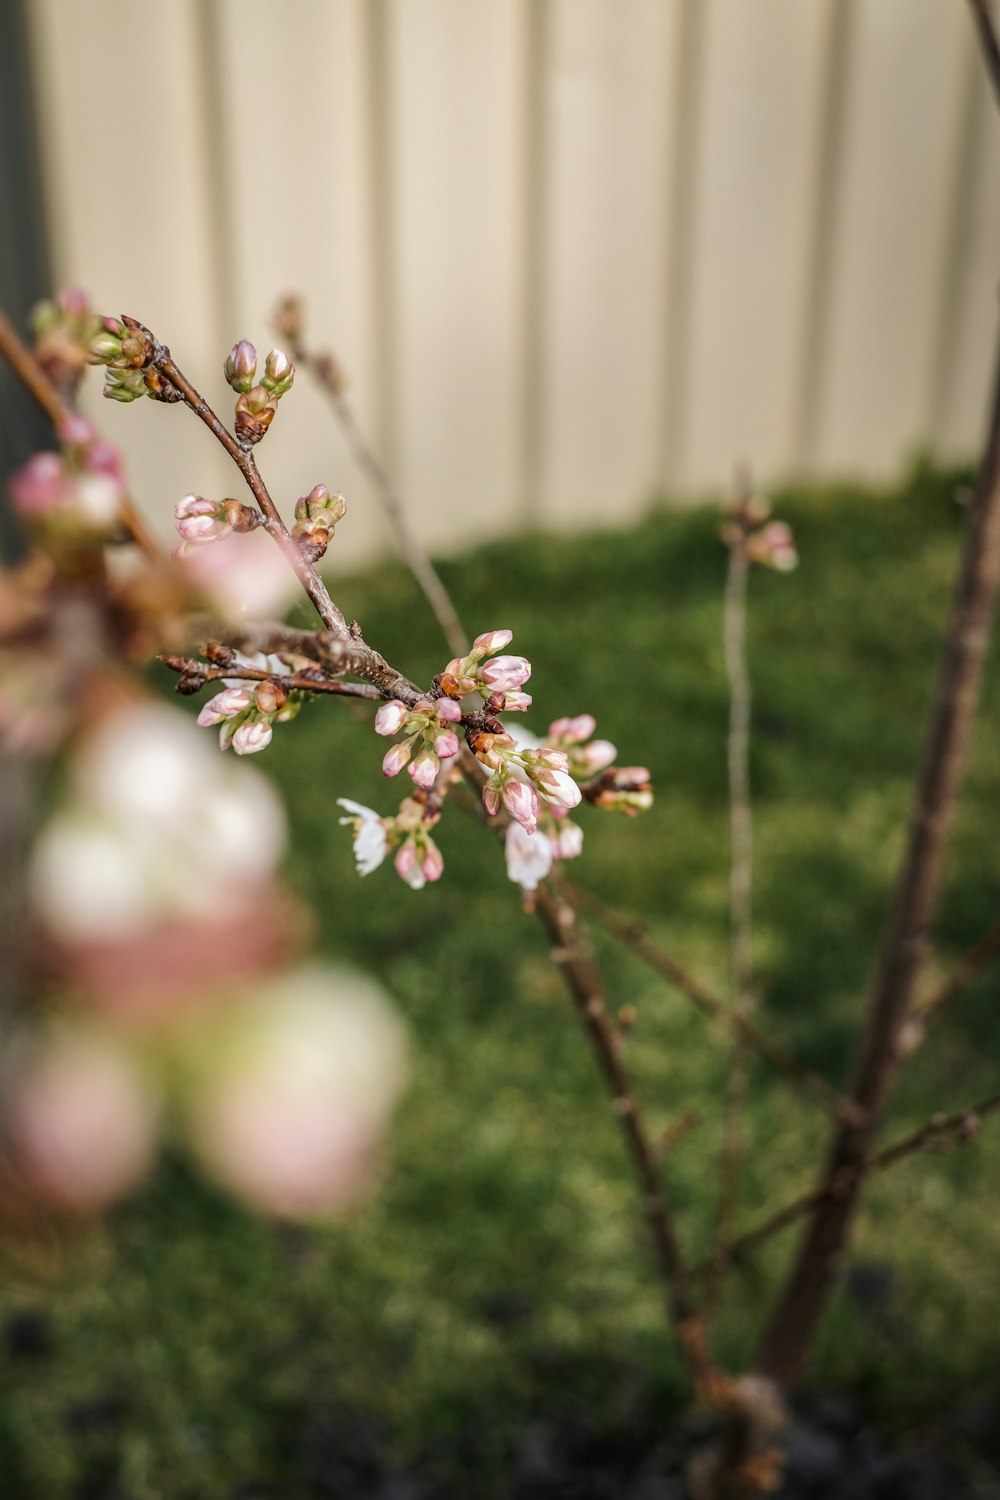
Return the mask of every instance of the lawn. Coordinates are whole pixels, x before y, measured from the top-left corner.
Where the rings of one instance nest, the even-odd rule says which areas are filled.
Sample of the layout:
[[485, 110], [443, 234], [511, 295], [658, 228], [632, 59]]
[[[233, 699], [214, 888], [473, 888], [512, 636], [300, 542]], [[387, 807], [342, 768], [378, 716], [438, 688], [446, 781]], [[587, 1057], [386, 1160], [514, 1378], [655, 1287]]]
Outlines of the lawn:
[[[438, 830], [447, 868], [441, 884], [413, 894], [387, 868], [359, 881], [333, 799], [340, 795], [392, 811], [367, 710], [319, 700], [281, 731], [261, 761], [285, 792], [294, 834], [287, 875], [315, 909], [317, 945], [333, 959], [375, 972], [409, 1023], [414, 1081], [398, 1115], [380, 1192], [344, 1223], [311, 1231], [258, 1222], [200, 1182], [179, 1155], [105, 1226], [70, 1241], [53, 1232], [8, 1254], [1, 1293], [0, 1494], [13, 1500], [243, 1500], [352, 1494], [369, 1451], [430, 1467], [434, 1496], [503, 1497], [511, 1458], [540, 1423], [587, 1422], [596, 1432], [664, 1420], [687, 1401], [615, 1121], [537, 922], [523, 913], [494, 841], [455, 811]], [[918, 468], [897, 490], [817, 489], [775, 496], [775, 512], [793, 523], [802, 561], [796, 574], [752, 577], [748, 644], [754, 690], [755, 964], [762, 1025], [831, 1082], [843, 1082], [899, 855], [959, 537], [963, 476]], [[592, 812], [575, 876], [617, 907], [637, 915], [681, 963], [721, 994], [727, 978], [728, 837], [721, 609], [725, 556], [712, 511], [656, 512], [635, 529], [489, 545], [442, 565], [470, 634], [504, 625], [533, 664], [531, 723], [590, 710], [625, 762], [649, 765], [657, 792], [654, 810], [637, 821]], [[987, 1121], [976, 1144], [945, 1156], [912, 1156], [872, 1185], [858, 1222], [851, 1260], [822, 1328], [812, 1379], [857, 1394], [880, 1422], [906, 1428], [991, 1392], [998, 1358], [1000, 1125]], [[687, 1253], [697, 1259], [712, 1245], [727, 1052], [709, 1023], [643, 967], [601, 938], [614, 1004], [637, 1007], [627, 1055], [656, 1128], [696, 1108], [705, 1118], [672, 1152], [668, 1171]], [[943, 976], [1000, 913], [1000, 661], [991, 661], [933, 946], [932, 975]], [[996, 1091], [1000, 1038], [996, 975], [988, 974], [960, 1000], [904, 1075], [884, 1138]], [[741, 1203], [745, 1225], [811, 1182], [826, 1126], [816, 1109], [755, 1064], [748, 1120], [752, 1150]], [[332, 579], [334, 595], [377, 647], [420, 682], [447, 658], [403, 569]], [[795, 1240], [780, 1236], [728, 1283], [717, 1317], [716, 1351], [735, 1367], [751, 1353], [763, 1307]]]

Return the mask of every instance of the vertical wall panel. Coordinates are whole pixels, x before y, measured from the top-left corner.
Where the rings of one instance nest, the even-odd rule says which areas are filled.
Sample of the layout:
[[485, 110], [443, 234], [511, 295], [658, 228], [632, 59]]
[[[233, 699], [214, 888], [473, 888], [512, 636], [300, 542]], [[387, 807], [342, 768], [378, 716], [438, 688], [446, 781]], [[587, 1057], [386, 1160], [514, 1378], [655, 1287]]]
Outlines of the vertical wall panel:
[[[58, 0], [32, 0], [29, 10], [40, 106], [46, 201], [56, 282], [82, 284], [102, 310], [138, 316], [172, 347], [197, 380], [214, 361], [221, 333], [216, 316], [204, 95], [197, 69], [196, 0], [176, 0], [169, 6], [136, 6], [128, 0], [107, 0], [103, 5], [73, 6]], [[187, 414], [143, 401], [126, 406], [99, 400], [100, 378], [95, 372], [87, 388], [86, 406], [97, 414], [107, 437], [124, 445], [134, 492], [165, 535], [172, 529], [174, 501], [194, 486], [209, 491], [225, 471], [214, 442]]]
[[703, 58], [704, 75], [695, 182], [695, 242], [686, 460], [680, 480], [685, 489], [728, 484], [736, 462], [748, 463], [753, 474], [780, 472], [790, 466], [798, 342], [808, 284], [813, 175], [818, 157], [820, 79], [827, 33], [825, 7], [793, 0], [759, 0], [750, 7], [737, 0], [709, 0]]
[[428, 540], [442, 542], [505, 529], [518, 511], [521, 476], [522, 268], [524, 185], [524, 7], [509, 0], [396, 0], [390, 7], [390, 145], [394, 183], [393, 219], [394, 301], [398, 337], [394, 360], [397, 472], [416, 519]]
[[678, 5], [654, 0], [553, 0], [544, 114], [547, 196], [545, 201], [542, 353], [544, 372], [541, 514], [547, 521], [598, 516], [609, 519], [647, 498], [658, 485], [658, 460], [662, 449], [666, 211], [672, 161], [671, 94], [678, 29]]
[[955, 254], [939, 296], [939, 316], [941, 324], [940, 377], [932, 389], [928, 419], [936, 448], [947, 457], [967, 457], [983, 439], [1000, 323], [1000, 119], [978, 50], [970, 33], [966, 136], [963, 143], [965, 160], [956, 163], [957, 186], [952, 231]]
[[[306, 305], [308, 338], [316, 347], [335, 350], [350, 378], [350, 398], [364, 427], [374, 433], [378, 423], [373, 235], [374, 164], [371, 146], [368, 43], [363, 0], [298, 0], [285, 10], [282, 28], [276, 37], [272, 0], [215, 0], [214, 13], [201, 12], [218, 60], [221, 151], [229, 230], [221, 247], [223, 277], [229, 279], [225, 349], [239, 336], [251, 337], [261, 354], [278, 341], [269, 323], [278, 298], [291, 290], [302, 294]], [[285, 399], [258, 459], [287, 515], [295, 498], [320, 481], [345, 493], [349, 509], [328, 559], [330, 566], [354, 560], [384, 544], [385, 528], [374, 497], [353, 464], [326, 403], [309, 379], [302, 376]]]
[[962, 123], [964, 46], [970, 21], [964, 6], [940, 5], [937, 0], [863, 0], [856, 8], [847, 98], [844, 187], [836, 223], [829, 347], [816, 463], [830, 469], [891, 473], [922, 433], [935, 343], [936, 309], [947, 251], [951, 177]]

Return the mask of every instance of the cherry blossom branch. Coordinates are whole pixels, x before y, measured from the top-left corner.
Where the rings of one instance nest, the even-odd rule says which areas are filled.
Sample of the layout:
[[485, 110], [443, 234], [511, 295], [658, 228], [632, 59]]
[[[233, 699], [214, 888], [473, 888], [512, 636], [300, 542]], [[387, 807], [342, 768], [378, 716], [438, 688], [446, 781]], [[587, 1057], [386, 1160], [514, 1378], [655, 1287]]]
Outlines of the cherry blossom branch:
[[425, 597], [453, 654], [457, 656], [464, 654], [468, 638], [460, 622], [452, 599], [408, 518], [404, 505], [360, 426], [344, 393], [342, 373], [333, 357], [312, 352], [304, 342], [301, 313], [297, 299], [289, 298], [279, 311], [278, 325], [298, 366], [306, 369], [324, 392], [356, 462], [369, 479], [405, 562]]
[[966, 1144], [975, 1135], [979, 1120], [1000, 1109], [1000, 1095], [995, 1095], [979, 1103], [948, 1115], [936, 1114], [924, 1125], [859, 1163], [841, 1168], [837, 1174], [795, 1198], [742, 1235], [724, 1245], [712, 1257], [690, 1269], [691, 1280], [707, 1277], [743, 1260], [773, 1235], [814, 1211], [830, 1199], [843, 1195], [863, 1178], [880, 1171], [920, 1149], [956, 1139], [959, 1144]]
[[251, 452], [238, 441], [171, 358], [170, 351], [143, 325], [133, 318], [122, 316], [123, 325], [147, 336], [153, 349], [150, 367], [160, 375], [199, 419], [203, 421], [238, 467], [264, 519], [262, 524], [281, 549], [324, 624], [330, 640], [324, 647], [325, 664], [332, 670], [371, 681], [385, 698], [396, 698], [411, 705], [421, 697], [420, 690], [365, 642], [356, 621], [349, 625], [313, 566], [288, 530], [258, 470]]
[[[57, 432], [73, 414], [73, 410], [62, 397], [30, 350], [21, 339], [6, 313], [0, 308], [0, 353], [6, 360], [13, 372], [49, 419]], [[135, 505], [128, 496], [122, 496], [117, 503], [122, 526], [129, 537], [151, 561], [158, 561], [161, 555], [160, 549]]]
[[717, 1022], [731, 1037], [747, 1046], [785, 1077], [790, 1084], [836, 1119], [860, 1122], [861, 1115], [855, 1103], [808, 1069], [746, 1017], [737, 1014], [676, 963], [648, 934], [640, 924], [623, 917], [579, 885], [566, 883], [565, 892], [568, 899], [606, 931], [620, 941], [713, 1021]]
[[550, 883], [542, 883], [536, 892], [536, 910], [551, 939], [553, 960], [561, 970], [573, 998], [601, 1070], [638, 1179], [644, 1211], [668, 1296], [668, 1311], [697, 1389], [704, 1395], [717, 1391], [721, 1378], [711, 1362], [703, 1324], [692, 1299], [661, 1166], [660, 1155], [647, 1132], [630, 1077], [621, 1056], [621, 1041], [609, 1016], [604, 982], [572, 904]]

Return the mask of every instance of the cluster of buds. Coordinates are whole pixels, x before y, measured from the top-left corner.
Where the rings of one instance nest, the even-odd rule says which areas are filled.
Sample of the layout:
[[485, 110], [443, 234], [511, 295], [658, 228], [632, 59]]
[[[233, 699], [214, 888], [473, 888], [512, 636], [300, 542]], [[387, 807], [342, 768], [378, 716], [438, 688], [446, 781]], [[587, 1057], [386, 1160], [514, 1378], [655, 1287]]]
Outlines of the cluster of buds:
[[461, 707], [453, 698], [419, 699], [410, 709], [402, 701], [392, 700], [381, 705], [376, 714], [374, 726], [377, 733], [386, 736], [402, 732], [404, 737], [389, 749], [382, 761], [382, 771], [388, 777], [396, 776], [405, 767], [416, 785], [426, 790], [433, 787], [441, 768], [441, 762], [457, 756], [460, 746], [458, 736], [451, 726], [462, 721]]
[[33, 455], [9, 480], [14, 505], [31, 529], [44, 534], [47, 543], [111, 540], [119, 531], [121, 503], [127, 495], [118, 449], [99, 438], [88, 419], [73, 413], [59, 427], [63, 453], [44, 452]]
[[[498, 655], [513, 639], [511, 630], [494, 630], [478, 636], [467, 656], [454, 659], [434, 680], [432, 694], [409, 706], [397, 699], [383, 703], [376, 712], [376, 733], [402, 736], [383, 757], [383, 774], [395, 777], [405, 766], [419, 790], [404, 802], [396, 818], [385, 818], [355, 802], [339, 801], [350, 815], [340, 822], [353, 826], [358, 873], [368, 874], [380, 865], [390, 849], [397, 848], [396, 871], [415, 889], [440, 876], [444, 863], [428, 832], [438, 820], [451, 778], [439, 782], [441, 763], [457, 755], [459, 742], [455, 726], [464, 725], [466, 744], [489, 774], [482, 787], [483, 802], [490, 817], [503, 810], [511, 820], [505, 838], [508, 874], [530, 894], [556, 861], [575, 858], [582, 852], [583, 832], [567, 815], [583, 801], [633, 814], [652, 805], [649, 771], [640, 767], [614, 769], [617, 748], [608, 741], [594, 738], [596, 722], [588, 713], [553, 721], [544, 741], [519, 728], [509, 732], [497, 715], [505, 710], [521, 710], [532, 701], [521, 689], [531, 676], [530, 663], [523, 657]], [[464, 712], [460, 700], [477, 693], [486, 705]]]
[[266, 356], [264, 373], [257, 382], [257, 351], [252, 343], [244, 338], [235, 344], [226, 359], [224, 368], [227, 381], [236, 393], [235, 418], [236, 436], [243, 447], [252, 447], [263, 438], [276, 413], [279, 399], [291, 388], [295, 374], [295, 366], [281, 350], [273, 350]]
[[790, 526], [781, 520], [770, 520], [771, 507], [768, 501], [758, 497], [738, 499], [730, 509], [729, 517], [719, 533], [728, 546], [743, 546], [748, 560], [782, 572], [794, 571], [799, 561]]
[[395, 817], [382, 818], [372, 809], [348, 799], [337, 799], [348, 816], [339, 820], [342, 826], [351, 826], [355, 832], [353, 844], [358, 873], [365, 876], [379, 867], [389, 852], [395, 849], [394, 865], [397, 873], [412, 889], [418, 890], [441, 877], [444, 867], [443, 857], [430, 833], [441, 817], [440, 803], [425, 792], [418, 791], [411, 797], [404, 798]]
[[68, 288], [59, 291], [53, 299], [40, 302], [33, 309], [31, 318], [35, 339], [35, 357], [59, 391], [70, 397], [74, 394], [91, 359], [90, 342], [101, 330], [101, 320], [91, 308], [86, 294], [77, 288]]
[[118, 319], [107, 316], [100, 318], [100, 328], [89, 344], [89, 362], [105, 366], [104, 397], [127, 404], [145, 396], [166, 402], [175, 402], [183, 399], [180, 393], [164, 379], [153, 363], [155, 348], [148, 331], [131, 318]]
[[497, 654], [512, 641], [512, 632], [506, 628], [481, 634], [475, 640], [468, 656], [453, 659], [434, 682], [440, 692], [452, 699], [460, 699], [476, 691], [485, 700], [488, 710], [494, 713], [523, 711], [531, 706], [531, 695], [519, 691], [531, 676], [531, 663], [524, 657]]
[[274, 723], [288, 722], [297, 715], [304, 700], [303, 693], [289, 690], [278, 680], [290, 671], [280, 657], [260, 654], [250, 658], [234, 652], [233, 664], [258, 668], [272, 673], [273, 677], [256, 683], [240, 679], [225, 679], [226, 687], [203, 706], [195, 722], [201, 727], [219, 726], [220, 747], [225, 750], [231, 747], [238, 755], [254, 754], [266, 748], [272, 739]]
[[236, 533], [244, 533], [255, 529], [262, 523], [262, 517], [258, 511], [233, 498], [215, 501], [191, 493], [175, 505], [176, 528], [183, 540], [175, 550], [175, 556], [184, 557], [193, 549]]
[[333, 536], [336, 523], [345, 515], [347, 507], [343, 496], [338, 493], [331, 496], [325, 485], [317, 484], [307, 495], [296, 502], [292, 534], [308, 562], [315, 563], [323, 556]]

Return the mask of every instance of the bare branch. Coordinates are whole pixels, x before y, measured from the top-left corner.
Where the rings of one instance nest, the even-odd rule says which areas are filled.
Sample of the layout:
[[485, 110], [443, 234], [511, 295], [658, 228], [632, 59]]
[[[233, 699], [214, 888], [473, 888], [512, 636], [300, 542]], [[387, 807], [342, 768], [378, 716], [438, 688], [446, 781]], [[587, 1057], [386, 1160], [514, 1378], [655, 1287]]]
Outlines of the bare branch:
[[566, 884], [567, 898], [613, 936], [626, 945], [651, 968], [683, 994], [700, 1010], [727, 1031], [730, 1036], [744, 1043], [784, 1076], [791, 1085], [836, 1119], [860, 1120], [857, 1106], [818, 1076], [812, 1073], [744, 1016], [739, 1016], [690, 975], [650, 938], [644, 928], [613, 911], [590, 892], [575, 884]]
[[644, 1211], [667, 1292], [668, 1310], [697, 1388], [704, 1396], [717, 1391], [723, 1379], [712, 1365], [703, 1325], [692, 1300], [657, 1150], [648, 1135], [629, 1074], [622, 1059], [620, 1039], [609, 1016], [603, 980], [573, 906], [550, 884], [542, 883], [536, 894], [536, 910], [551, 939], [553, 961], [560, 967], [598, 1061], [638, 1179]]
[[237, 664], [216, 668], [196, 658], [173, 655], [160, 655], [158, 660], [181, 677], [178, 689], [187, 681], [194, 682], [197, 678], [197, 684], [183, 691], [195, 692], [210, 682], [235, 679], [259, 682], [272, 682], [287, 690], [299, 690], [310, 693], [345, 696], [370, 700], [380, 700], [382, 695], [374, 685], [359, 683], [347, 683], [325, 677], [318, 671], [301, 671], [296, 673], [278, 674], [259, 668]]
[[939, 1021], [946, 1008], [985, 970], [1000, 951], [1000, 922], [998, 922], [963, 959], [945, 982], [927, 999], [917, 1006], [901, 1031], [900, 1040], [900, 1054], [907, 1057], [920, 1045], [928, 1029]]
[[923, 1147], [941, 1145], [954, 1138], [962, 1145], [972, 1138], [979, 1120], [1000, 1108], [1000, 1094], [949, 1115], [935, 1115], [922, 1126], [860, 1163], [842, 1168], [838, 1174], [792, 1200], [746, 1233], [724, 1246], [708, 1260], [691, 1269], [690, 1276], [695, 1279], [711, 1275], [731, 1264], [740, 1262], [772, 1236], [813, 1211], [832, 1198], [841, 1197], [864, 1177], [879, 1172]]
[[998, 346], [987, 443], [967, 521], [966, 535], [928, 728], [922, 766], [915, 791], [908, 838], [851, 1094], [868, 1118], [862, 1126], [841, 1126], [831, 1142], [819, 1186], [847, 1180], [846, 1190], [834, 1196], [825, 1191], [819, 1208], [812, 1218], [765, 1334], [758, 1362], [759, 1371], [781, 1385], [793, 1378], [803, 1363], [846, 1241], [862, 1178], [857, 1169], [866, 1159], [888, 1099], [900, 1055], [899, 1042], [912, 1002], [924, 954], [926, 935], [937, 899], [949, 831], [975, 713], [1000, 575], [1000, 350]]

